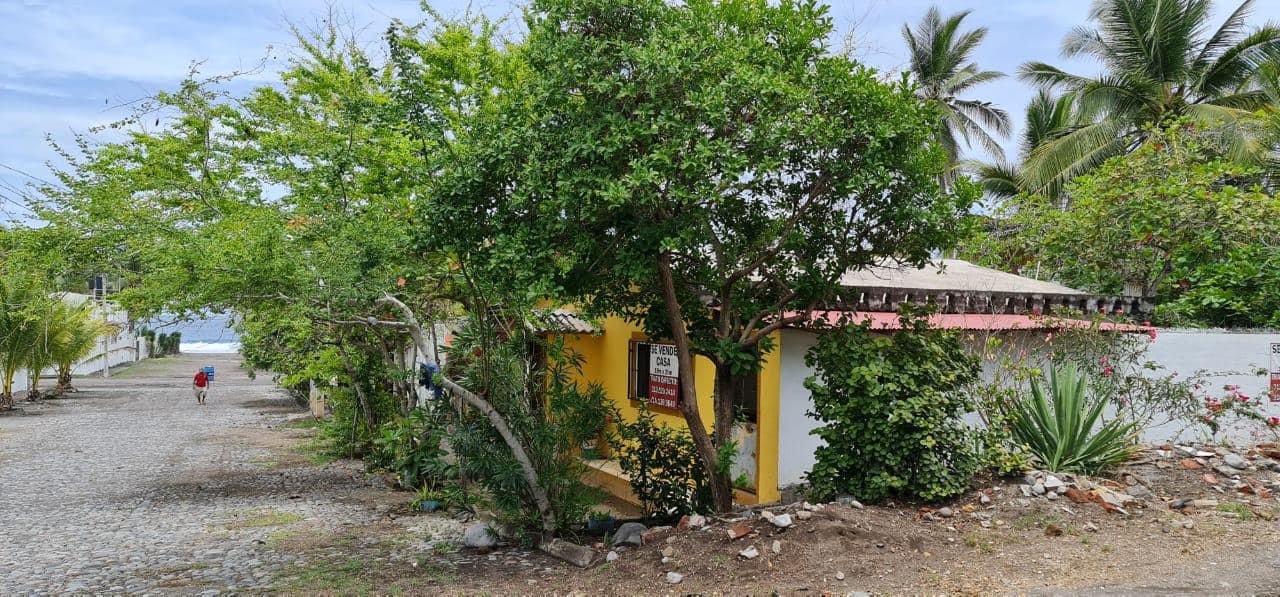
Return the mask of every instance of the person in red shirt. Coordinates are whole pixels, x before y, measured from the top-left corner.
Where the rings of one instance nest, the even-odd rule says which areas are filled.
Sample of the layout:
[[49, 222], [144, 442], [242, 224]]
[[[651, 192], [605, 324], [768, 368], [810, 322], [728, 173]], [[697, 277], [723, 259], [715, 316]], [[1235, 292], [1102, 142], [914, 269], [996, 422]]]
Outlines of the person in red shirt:
[[208, 384], [208, 374], [202, 369], [195, 374], [192, 385], [193, 390], [198, 404], [206, 404]]

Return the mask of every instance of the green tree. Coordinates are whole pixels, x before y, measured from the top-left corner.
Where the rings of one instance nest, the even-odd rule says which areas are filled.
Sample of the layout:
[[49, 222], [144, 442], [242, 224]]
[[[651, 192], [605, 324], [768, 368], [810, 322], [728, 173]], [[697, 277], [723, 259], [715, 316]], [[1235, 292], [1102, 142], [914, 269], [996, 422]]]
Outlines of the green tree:
[[1202, 127], [1219, 127], [1231, 159], [1255, 159], [1265, 152], [1256, 135], [1255, 111], [1270, 105], [1266, 96], [1258, 87], [1255, 77], [1258, 67], [1275, 60], [1280, 50], [1280, 28], [1269, 24], [1246, 31], [1252, 0], [1246, 0], [1215, 30], [1208, 21], [1213, 3], [1208, 0], [1096, 0], [1089, 14], [1094, 27], [1078, 27], [1063, 40], [1063, 57], [1092, 57], [1102, 65], [1102, 74], [1091, 76], [1070, 73], [1044, 62], [1027, 62], [1018, 69], [1020, 78], [1048, 90], [1059, 89], [1071, 93], [1084, 120], [1058, 130], [1032, 151], [1022, 166], [1022, 191], [1057, 196], [1069, 181], [1115, 156], [1130, 152], [1148, 139], [1149, 124], [1163, 125], [1184, 117]]
[[18, 372], [31, 363], [33, 352], [43, 349], [40, 343], [45, 327], [45, 319], [51, 299], [47, 295], [43, 286], [30, 272], [17, 271], [5, 273], [0, 279], [0, 410], [11, 408], [13, 404], [13, 383]]
[[72, 389], [72, 373], [74, 366], [92, 353], [101, 337], [111, 332], [111, 326], [104, 321], [94, 317], [90, 303], [86, 302], [73, 306], [64, 301], [59, 301], [56, 318], [61, 328], [50, 348], [50, 357], [58, 372], [55, 393], [61, 396]]
[[[512, 89], [493, 96], [472, 127], [459, 134], [459, 160], [445, 172], [426, 235], [460, 257], [474, 277], [501, 281], [525, 293], [576, 301], [591, 312], [620, 314], [642, 324], [651, 338], [670, 338], [678, 348], [684, 415], [711, 483], [714, 508], [728, 510], [732, 499], [729, 475], [719, 455], [727, 449], [743, 377], [756, 374], [774, 331], [799, 322], [836, 295], [845, 272], [875, 264], [888, 257], [916, 265], [952, 241], [975, 194], [962, 182], [956, 195], [939, 191], [938, 182], [946, 167], [946, 153], [934, 141], [938, 113], [906, 81], [883, 83], [875, 72], [827, 49], [832, 26], [825, 8], [812, 1], [698, 0], [677, 4], [654, 0], [539, 0], [527, 11], [528, 40], [517, 50], [527, 57], [528, 70]], [[693, 355], [708, 357], [717, 371], [710, 433], [696, 401]]]
[[[1158, 304], [1157, 321], [1195, 325], [1256, 326], [1280, 324], [1280, 277], [1275, 274], [1280, 254], [1279, 201], [1259, 187], [1260, 171], [1224, 158], [1217, 136], [1178, 127], [1146, 132], [1150, 140], [1130, 155], [1115, 157], [1067, 187], [1073, 201], [1064, 208], [1039, 196], [1023, 196], [1005, 206], [997, 218], [1007, 235], [984, 237], [970, 248], [979, 260], [998, 267], [1035, 264], [1042, 275], [1090, 292], [1147, 296]], [[1011, 257], [1018, 263], [1002, 262]]]
[[1004, 151], [994, 136], [1007, 137], [1011, 130], [1011, 121], [1007, 112], [989, 102], [958, 97], [979, 85], [1002, 78], [1005, 73], [982, 69], [970, 59], [972, 53], [986, 36], [988, 30], [984, 27], [961, 33], [960, 26], [971, 11], [962, 11], [944, 18], [937, 6], [931, 6], [917, 26], [903, 25], [902, 34], [910, 54], [910, 71], [918, 96], [938, 105], [943, 117], [937, 138], [949, 157], [952, 168], [960, 163], [960, 140], [970, 146], [977, 145], [1000, 161], [1004, 158]]

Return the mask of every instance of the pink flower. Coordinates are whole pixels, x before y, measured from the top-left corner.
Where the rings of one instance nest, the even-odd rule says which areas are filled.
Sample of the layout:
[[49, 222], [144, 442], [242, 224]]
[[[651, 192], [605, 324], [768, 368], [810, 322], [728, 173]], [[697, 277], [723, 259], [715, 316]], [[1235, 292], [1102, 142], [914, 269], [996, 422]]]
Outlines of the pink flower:
[[1108, 356], [1104, 355], [1100, 357], [1100, 364], [1105, 365], [1107, 365], [1108, 361]]
[[1240, 387], [1238, 384], [1228, 384], [1224, 386], [1224, 389], [1231, 392], [1238, 391]]
[[1153, 328], [1149, 330], [1149, 336], [1151, 341], [1152, 341], [1156, 340], [1157, 336], [1157, 331]]
[[1113, 368], [1109, 366], [1106, 366], [1103, 370], [1102, 372], [1104, 376], [1108, 376], [1112, 375], [1113, 371]]
[[1267, 421], [1268, 426], [1273, 427], [1280, 426], [1280, 417], [1272, 416]]
[[1050, 332], [1046, 334], [1045, 341], [1048, 342], [1052, 342], [1053, 338], [1053, 334], [1054, 333]]

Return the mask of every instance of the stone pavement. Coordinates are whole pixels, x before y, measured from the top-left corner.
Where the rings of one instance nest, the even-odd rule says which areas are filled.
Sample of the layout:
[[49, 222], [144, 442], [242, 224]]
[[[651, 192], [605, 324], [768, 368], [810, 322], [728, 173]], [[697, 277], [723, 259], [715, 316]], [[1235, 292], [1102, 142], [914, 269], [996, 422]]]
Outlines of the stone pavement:
[[[270, 533], [285, 521], [361, 524], [377, 518], [377, 511], [353, 498], [354, 492], [369, 489], [363, 475], [349, 464], [273, 470], [270, 451], [237, 437], [279, 422], [301, 410], [265, 376], [250, 381], [234, 355], [187, 355], [144, 362], [109, 379], [76, 379], [81, 392], [68, 399], [21, 405], [23, 411], [0, 416], [0, 594], [129, 593], [209, 593], [264, 590], [297, 556], [269, 549]], [[189, 384], [195, 370], [206, 363], [218, 367], [206, 406], [196, 406]]]

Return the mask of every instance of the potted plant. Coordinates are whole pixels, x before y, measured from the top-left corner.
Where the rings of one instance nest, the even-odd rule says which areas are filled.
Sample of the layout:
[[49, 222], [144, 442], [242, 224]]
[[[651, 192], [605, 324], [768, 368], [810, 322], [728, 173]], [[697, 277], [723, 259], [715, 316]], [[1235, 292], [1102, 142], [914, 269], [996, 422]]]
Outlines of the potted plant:
[[588, 516], [588, 532], [593, 535], [603, 535], [612, 531], [617, 525], [617, 520], [610, 512], [604, 511], [592, 511]]

